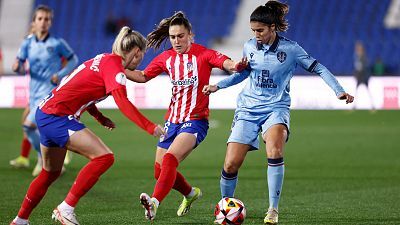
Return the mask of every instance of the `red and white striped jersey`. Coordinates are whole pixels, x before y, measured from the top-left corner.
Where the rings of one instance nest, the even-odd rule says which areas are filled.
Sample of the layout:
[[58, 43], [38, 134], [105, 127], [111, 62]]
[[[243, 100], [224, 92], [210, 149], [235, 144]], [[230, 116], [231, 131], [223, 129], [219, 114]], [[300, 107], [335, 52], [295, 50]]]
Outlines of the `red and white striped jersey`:
[[190, 120], [208, 119], [209, 113], [209, 96], [204, 95], [202, 92], [203, 87], [209, 83], [212, 68], [218, 68], [223, 69], [223, 63], [228, 57], [216, 51], [197, 44], [192, 44], [190, 49], [187, 53], [181, 54], [172, 49], [166, 50], [155, 58], [153, 60], [144, 71], [146, 77], [153, 78], [164, 72], [169, 75], [172, 86], [172, 96], [168, 111], [165, 117], [165, 119], [172, 123], [181, 123]]
[[64, 78], [57, 87], [53, 89], [52, 93], [41, 103], [40, 107], [43, 112], [60, 116], [73, 115], [78, 118], [86, 109], [89, 105], [94, 104], [104, 99], [110, 95], [112, 91], [121, 88], [125, 89], [126, 78], [124, 72], [124, 68], [122, 64], [122, 58], [117, 54], [98, 54], [96, 57], [85, 62], [75, 69], [69, 76]]

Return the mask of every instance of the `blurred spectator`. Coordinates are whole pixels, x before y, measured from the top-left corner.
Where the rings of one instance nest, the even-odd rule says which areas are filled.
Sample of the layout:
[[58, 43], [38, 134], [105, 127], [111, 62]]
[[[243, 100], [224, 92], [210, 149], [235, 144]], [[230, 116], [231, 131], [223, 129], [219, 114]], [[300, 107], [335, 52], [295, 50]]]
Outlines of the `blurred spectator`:
[[378, 57], [375, 62], [373, 66], [372, 71], [373, 75], [378, 76], [380, 76], [384, 75], [385, 71], [385, 66], [381, 58], [379, 57]]
[[368, 82], [370, 75], [368, 69], [368, 60], [364, 46], [361, 41], [357, 41], [355, 44], [354, 61], [355, 77], [357, 81], [357, 87], [362, 84], [364, 84], [368, 86]]
[[130, 20], [128, 17], [124, 16], [117, 18], [114, 17], [112, 13], [110, 13], [107, 17], [105, 24], [105, 33], [110, 36], [115, 36], [119, 32], [121, 28], [125, 26], [132, 27], [132, 25]]
[[[374, 105], [372, 96], [368, 86], [370, 75], [370, 71], [369, 71], [367, 54], [364, 46], [362, 42], [360, 41], [356, 41], [355, 45], [354, 54], [354, 73], [357, 83], [355, 93], [355, 98], [357, 95], [357, 93], [360, 86], [364, 84], [366, 87], [369, 96], [371, 108], [374, 109]], [[354, 108], [355, 108], [357, 104], [353, 104]]]
[[117, 30], [117, 26], [116, 21], [111, 13], [107, 17], [105, 24], [105, 33], [110, 36], [114, 35], [115, 33], [116, 35]]

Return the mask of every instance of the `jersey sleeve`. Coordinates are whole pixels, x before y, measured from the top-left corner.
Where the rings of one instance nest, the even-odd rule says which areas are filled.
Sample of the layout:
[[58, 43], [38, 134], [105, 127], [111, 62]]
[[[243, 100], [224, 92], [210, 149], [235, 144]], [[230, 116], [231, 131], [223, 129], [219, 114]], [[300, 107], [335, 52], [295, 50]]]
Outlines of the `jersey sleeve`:
[[160, 54], [151, 61], [149, 65], [145, 68], [144, 72], [145, 76], [149, 78], [153, 78], [164, 72], [168, 72], [167, 71], [165, 64], [165, 58], [164, 54]]
[[300, 46], [296, 43], [293, 48], [294, 48], [294, 52], [296, 59], [296, 63], [298, 64], [304, 69], [312, 73], [313, 73], [318, 63], [317, 60], [312, 57]]
[[72, 49], [67, 43], [64, 39], [60, 38], [59, 40], [58, 51], [60, 55], [61, 56], [65, 58], [66, 60], [70, 60], [74, 55], [74, 53]]
[[220, 68], [218, 69], [224, 70], [223, 65], [224, 61], [228, 59], [229, 59], [229, 57], [217, 51], [210, 49], [209, 50], [208, 48], [207, 53], [209, 57], [209, 64], [213, 67]]
[[18, 51], [17, 57], [21, 62], [25, 62], [28, 57], [28, 51], [27, 53], [29, 43], [29, 39], [25, 39], [22, 43]]
[[109, 94], [114, 90], [122, 88], [125, 89], [126, 81], [126, 76], [124, 73], [124, 69], [121, 63], [121, 59], [118, 57], [109, 57], [109, 58], [102, 62], [102, 67], [100, 68], [101, 74], [103, 78], [106, 90], [106, 93]]
[[296, 53], [296, 57], [297, 63], [301, 65], [303, 68], [312, 73], [315, 73], [319, 75], [331, 89], [335, 92], [336, 96], [339, 96], [340, 94], [345, 92], [343, 88], [334, 76], [328, 69], [306, 53], [304, 49], [297, 44], [296, 43], [295, 49]]

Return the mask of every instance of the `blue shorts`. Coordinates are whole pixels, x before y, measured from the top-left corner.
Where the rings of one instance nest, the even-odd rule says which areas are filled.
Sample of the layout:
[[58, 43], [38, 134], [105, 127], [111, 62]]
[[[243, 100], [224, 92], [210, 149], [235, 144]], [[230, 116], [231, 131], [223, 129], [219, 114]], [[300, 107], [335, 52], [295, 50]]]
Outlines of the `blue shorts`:
[[208, 125], [208, 120], [190, 120], [185, 122], [177, 124], [171, 123], [168, 121], [165, 122], [164, 128], [166, 132], [166, 135], [161, 136], [157, 145], [159, 147], [166, 149], [168, 149], [176, 137], [181, 133], [190, 133], [195, 135], [196, 137], [196, 143], [195, 147], [201, 143], [205, 138], [206, 137], [209, 126]]
[[277, 124], [281, 124], [285, 125], [288, 131], [288, 135], [289, 137], [290, 119], [290, 112], [288, 108], [276, 108], [278, 109], [273, 109], [265, 113], [259, 114], [252, 112], [240, 111], [236, 111], [234, 117], [231, 130], [231, 133], [227, 142], [227, 143], [234, 142], [250, 145], [251, 146], [251, 150], [255, 150], [259, 148], [259, 131], [263, 135], [270, 127]]
[[36, 109], [36, 121], [38, 129], [40, 133], [40, 143], [45, 146], [50, 147], [61, 147], [61, 148], [65, 147], [68, 141], [70, 136], [76, 132], [85, 128], [85, 125], [80, 122], [71, 115], [69, 116], [58, 116], [44, 113], [40, 109]]

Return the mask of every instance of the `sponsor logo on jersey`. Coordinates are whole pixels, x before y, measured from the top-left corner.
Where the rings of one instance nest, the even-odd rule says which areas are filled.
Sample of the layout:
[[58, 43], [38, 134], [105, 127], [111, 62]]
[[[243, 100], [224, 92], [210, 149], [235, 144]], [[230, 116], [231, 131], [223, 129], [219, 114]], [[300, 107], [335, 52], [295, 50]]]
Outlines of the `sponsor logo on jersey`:
[[288, 55], [284, 52], [280, 51], [277, 53], [277, 59], [282, 63], [286, 60], [287, 56]]
[[256, 87], [265, 88], [277, 88], [277, 86], [274, 82], [272, 78], [270, 78], [270, 71], [268, 70], [262, 70], [261, 75], [262, 76], [257, 76], [257, 78]]
[[181, 128], [181, 129], [185, 129], [185, 128], [193, 126], [192, 125], [192, 123], [188, 122], [189, 123], [184, 123]]
[[198, 79], [198, 77], [197, 76], [193, 76], [193, 77], [180, 80], [171, 80], [171, 84], [174, 86], [189, 86], [197, 83]]

